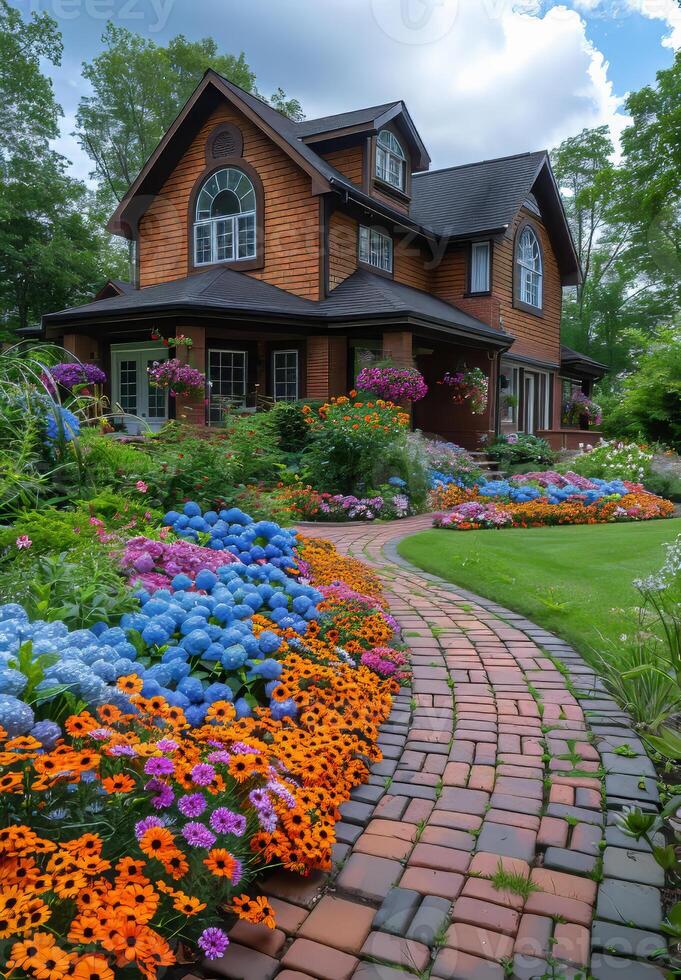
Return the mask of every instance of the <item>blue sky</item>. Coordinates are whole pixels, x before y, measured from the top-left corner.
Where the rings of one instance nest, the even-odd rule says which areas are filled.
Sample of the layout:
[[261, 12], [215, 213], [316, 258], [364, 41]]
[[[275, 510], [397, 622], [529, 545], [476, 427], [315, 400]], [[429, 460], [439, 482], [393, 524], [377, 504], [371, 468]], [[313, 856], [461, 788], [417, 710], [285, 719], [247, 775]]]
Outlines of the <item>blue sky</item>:
[[264, 95], [280, 86], [300, 100], [308, 117], [400, 98], [406, 101], [437, 167], [550, 146], [586, 127], [608, 122], [616, 137], [626, 123], [621, 103], [628, 92], [654, 81], [656, 71], [671, 64], [675, 46], [681, 44], [681, 9], [674, 0], [570, 0], [569, 4], [540, 0], [32, 0], [30, 0], [14, 0], [23, 14], [46, 9], [57, 19], [65, 41], [62, 67], [51, 70], [57, 96], [65, 112], [58, 148], [73, 161], [73, 173], [85, 178], [90, 166], [71, 135], [78, 98], [87, 91], [80, 74], [81, 61], [91, 59], [101, 48], [101, 35], [108, 18], [162, 44], [179, 32], [193, 38], [212, 35], [224, 51], [244, 51]]

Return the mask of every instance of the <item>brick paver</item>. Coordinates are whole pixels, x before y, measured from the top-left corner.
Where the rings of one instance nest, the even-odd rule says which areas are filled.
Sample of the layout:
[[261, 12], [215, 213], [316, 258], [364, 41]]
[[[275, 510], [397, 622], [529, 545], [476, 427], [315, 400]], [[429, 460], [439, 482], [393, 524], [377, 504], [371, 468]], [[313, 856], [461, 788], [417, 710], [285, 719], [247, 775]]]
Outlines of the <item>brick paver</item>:
[[[386, 597], [412, 651], [411, 690], [401, 690], [379, 740], [385, 759], [374, 767], [368, 785], [357, 789], [341, 810], [337, 868], [326, 884], [320, 875], [306, 881], [279, 871], [264, 888], [275, 899], [279, 930], [269, 938], [237, 926], [232, 937], [237, 950], [207, 968], [207, 976], [346, 978], [364, 979], [415, 975], [470, 980], [506, 976], [576, 976], [592, 964], [601, 970], [606, 934], [608, 951], [617, 946], [622, 977], [652, 969], [643, 962], [652, 951], [653, 940], [628, 941], [659, 925], [659, 874], [642, 845], [627, 853], [611, 814], [636, 799], [655, 807], [654, 771], [620, 709], [608, 698], [598, 678], [566, 643], [517, 615], [410, 567], [396, 556], [395, 541], [431, 525], [426, 515], [391, 524], [303, 526], [302, 531], [331, 539], [340, 550], [375, 566], [383, 581]], [[615, 754], [613, 750], [624, 741], [641, 752], [633, 760]], [[637, 921], [635, 910], [645, 897], [648, 913]], [[591, 941], [591, 924], [598, 901], [598, 931]], [[631, 934], [627, 942], [614, 943], [619, 928]], [[602, 897], [596, 893], [605, 869]]]

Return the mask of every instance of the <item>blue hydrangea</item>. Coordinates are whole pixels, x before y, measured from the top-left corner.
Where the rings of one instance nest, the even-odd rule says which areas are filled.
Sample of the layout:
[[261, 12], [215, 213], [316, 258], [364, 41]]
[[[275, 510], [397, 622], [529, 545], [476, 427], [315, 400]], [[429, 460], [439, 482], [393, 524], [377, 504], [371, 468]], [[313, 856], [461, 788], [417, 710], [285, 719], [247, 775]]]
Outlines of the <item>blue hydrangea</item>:
[[29, 705], [12, 696], [0, 694], [0, 724], [11, 738], [28, 733], [34, 725], [34, 714]]
[[51, 750], [62, 735], [59, 725], [52, 721], [48, 720], [38, 721], [31, 729], [30, 733], [36, 740], [40, 742], [44, 749]]

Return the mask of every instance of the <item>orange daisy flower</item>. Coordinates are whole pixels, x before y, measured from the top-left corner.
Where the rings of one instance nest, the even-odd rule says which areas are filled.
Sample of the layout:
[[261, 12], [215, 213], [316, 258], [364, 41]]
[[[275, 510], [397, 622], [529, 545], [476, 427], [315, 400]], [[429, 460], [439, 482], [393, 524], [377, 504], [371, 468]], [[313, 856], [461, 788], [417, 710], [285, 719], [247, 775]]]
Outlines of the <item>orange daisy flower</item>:
[[71, 974], [72, 980], [115, 980], [115, 976], [109, 965], [108, 961], [104, 956], [96, 954], [86, 954], [77, 960]]
[[107, 777], [101, 780], [102, 785], [108, 794], [122, 794], [131, 792], [136, 786], [135, 780], [130, 776], [122, 774], [118, 774], [111, 777]]

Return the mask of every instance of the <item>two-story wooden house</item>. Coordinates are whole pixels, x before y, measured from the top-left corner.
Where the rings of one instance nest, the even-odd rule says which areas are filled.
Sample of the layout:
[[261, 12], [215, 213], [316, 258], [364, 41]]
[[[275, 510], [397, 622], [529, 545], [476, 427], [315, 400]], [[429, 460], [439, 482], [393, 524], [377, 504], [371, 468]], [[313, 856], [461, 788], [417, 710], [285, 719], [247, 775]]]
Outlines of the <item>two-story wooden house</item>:
[[[108, 222], [109, 230], [134, 241], [137, 259], [136, 283], [109, 282], [92, 303], [44, 316], [44, 331], [82, 359], [99, 363], [109, 374], [111, 401], [156, 427], [177, 410], [208, 426], [220, 421], [225, 403], [247, 403], [255, 392], [278, 399], [325, 398], [346, 392], [370, 356], [390, 356], [400, 365], [415, 363], [429, 382], [429, 394], [414, 406], [414, 425], [471, 447], [485, 434], [517, 430], [546, 433], [554, 443], [567, 440], [559, 422], [562, 396], [575, 383], [587, 389], [598, 368], [572, 351], [561, 361], [560, 328], [562, 286], [579, 283], [579, 264], [546, 152], [529, 153], [436, 171], [403, 101], [295, 123], [209, 69]], [[186, 335], [194, 340], [189, 359], [209, 380], [206, 399], [178, 404], [148, 384], [147, 366], [169, 352], [152, 336]], [[479, 366], [490, 379], [489, 407], [482, 417], [452, 403], [448, 387], [437, 384], [446, 372]]]

